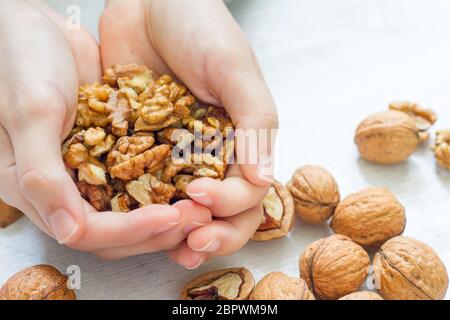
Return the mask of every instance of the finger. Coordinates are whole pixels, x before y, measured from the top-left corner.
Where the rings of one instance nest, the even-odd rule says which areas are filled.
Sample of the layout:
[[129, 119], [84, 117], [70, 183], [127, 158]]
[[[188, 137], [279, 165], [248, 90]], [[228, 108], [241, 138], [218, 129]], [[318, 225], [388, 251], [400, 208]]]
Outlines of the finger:
[[[159, 74], [168, 74], [173, 75], [170, 69], [160, 57], [151, 44], [151, 39], [149, 39], [146, 27], [145, 22], [142, 18], [142, 3], [138, 1], [108, 1], [107, 6], [100, 20], [100, 43], [103, 69], [108, 68], [114, 64], [120, 64], [124, 65], [134, 63], [145, 65]], [[123, 30], [135, 30], [132, 34]]]
[[0, 126], [0, 150], [2, 150], [2, 155], [0, 158], [0, 198], [9, 205], [18, 209], [29, 217], [38, 227], [49, 235], [51, 234], [46, 225], [42, 220], [37, 212], [34, 208], [21, 193], [18, 183], [17, 174], [12, 146], [9, 137], [1, 124]]
[[189, 248], [186, 242], [183, 242], [180, 247], [172, 251], [168, 252], [168, 254], [171, 260], [187, 269], [192, 270], [196, 269], [202, 265], [207, 259], [207, 255], [203, 253], [196, 252]]
[[23, 194], [36, 210], [60, 243], [68, 244], [75, 242], [80, 239], [85, 231], [85, 218], [84, 203], [73, 181], [67, 173], [61, 155], [60, 146], [61, 142], [59, 138], [61, 134], [57, 129], [62, 127], [57, 124], [60, 120], [52, 113], [53, 108], [47, 105], [44, 107], [49, 107], [48, 114], [44, 114], [46, 108], [40, 106], [36, 108], [30, 107], [30, 116], [27, 120], [17, 123], [13, 126], [9, 123], [10, 128], [6, 128], [10, 134], [13, 145], [17, 168], [18, 182]]
[[248, 241], [255, 232], [260, 224], [262, 217], [262, 206], [259, 205], [245, 212], [235, 216], [221, 220], [217, 220], [210, 224], [194, 231], [188, 236], [187, 241], [188, 246], [194, 251], [198, 253], [204, 253], [215, 256], [229, 255], [241, 249]]
[[190, 200], [178, 201], [174, 206], [181, 212], [181, 222], [175, 227], [165, 232], [149, 238], [142, 242], [135, 245], [129, 246], [105, 249], [93, 252], [96, 255], [107, 260], [113, 260], [120, 259], [132, 256], [151, 253], [159, 251], [172, 249], [180, 245], [189, 233], [196, 229], [206, 225], [212, 221], [211, 212], [206, 208], [197, 204]]
[[247, 210], [255, 206], [262, 201], [267, 192], [266, 188], [259, 187], [250, 183], [241, 177], [229, 177], [222, 181], [217, 180], [210, 178], [202, 178], [194, 181], [189, 184], [186, 190], [187, 194], [195, 201], [211, 209], [215, 217], [225, 217], [234, 215]]
[[90, 252], [102, 249], [134, 245], [144, 241], [154, 236], [177, 226], [181, 221], [181, 215], [178, 209], [172, 206], [164, 205], [151, 205], [137, 209], [129, 213], [105, 212], [97, 212], [86, 202], [86, 206], [85, 210], [90, 212], [87, 214], [86, 231], [82, 238], [73, 244], [69, 244], [71, 248]]
[[78, 76], [80, 84], [91, 83], [97, 81], [101, 81], [102, 77], [100, 51], [98, 43], [95, 39], [86, 29], [76, 25], [70, 25], [67, 19], [57, 12], [46, 3], [44, 2], [40, 2], [37, 4], [30, 3], [37, 9], [43, 13], [62, 30], [71, 47], [77, 66]]

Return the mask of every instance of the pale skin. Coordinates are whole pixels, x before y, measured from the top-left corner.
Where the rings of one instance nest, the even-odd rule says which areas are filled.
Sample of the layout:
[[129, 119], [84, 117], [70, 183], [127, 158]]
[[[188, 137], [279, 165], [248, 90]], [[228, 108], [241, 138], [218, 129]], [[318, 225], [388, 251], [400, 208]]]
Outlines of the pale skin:
[[[225, 107], [239, 129], [274, 129], [278, 127], [276, 108], [252, 50], [241, 31], [221, 0], [138, 0], [134, 1], [118, 0], [108, 1], [100, 22], [100, 47], [86, 30], [67, 30], [65, 20], [43, 2], [35, 0], [24, 1], [7, 0], [0, 10], [0, 148], [0, 196], [5, 202], [22, 210], [38, 227], [61, 243], [76, 249], [89, 252], [106, 259], [118, 259], [135, 255], [167, 250], [172, 260], [189, 269], [194, 269], [212, 257], [232, 254], [241, 248], [254, 233], [262, 219], [261, 202], [270, 184], [270, 175], [262, 175], [259, 164], [231, 165], [223, 182], [207, 178], [197, 180], [189, 185], [187, 191], [192, 199], [181, 201], [172, 206], [151, 205], [126, 215], [112, 212], [97, 213], [79, 194], [61, 159], [60, 145], [71, 129], [75, 119], [78, 84], [101, 80], [102, 70], [113, 64], [139, 63], [148, 66], [160, 74], [169, 73], [185, 84], [200, 101]], [[271, 150], [270, 146], [258, 150], [259, 158], [266, 158]]]

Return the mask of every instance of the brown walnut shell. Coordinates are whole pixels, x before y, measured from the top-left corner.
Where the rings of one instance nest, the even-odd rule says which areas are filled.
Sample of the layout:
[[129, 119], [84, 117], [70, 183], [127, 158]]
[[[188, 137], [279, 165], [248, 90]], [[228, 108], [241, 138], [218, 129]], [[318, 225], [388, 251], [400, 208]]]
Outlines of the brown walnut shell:
[[279, 272], [272, 272], [261, 279], [256, 286], [249, 300], [315, 300], [314, 296], [309, 290], [305, 281], [301, 279], [287, 276], [286, 274]]
[[0, 290], [0, 300], [76, 300], [75, 292], [67, 287], [67, 276], [61, 274], [58, 270], [51, 266], [47, 265], [37, 265], [25, 269], [17, 273], [6, 282]]
[[[218, 270], [201, 275], [191, 280], [183, 289], [180, 298], [182, 300], [248, 300], [255, 286], [255, 281], [252, 274], [245, 268], [230, 268], [228, 269]], [[219, 283], [216, 288], [214, 285], [215, 283]], [[233, 283], [237, 281], [239, 283]]]
[[448, 287], [448, 276], [446, 268], [436, 252], [427, 245], [417, 240], [408, 237], [400, 236], [387, 241], [380, 249], [374, 258], [373, 264], [375, 276], [375, 283], [378, 291], [383, 298], [387, 300], [439, 300], [444, 298]]
[[357, 144], [359, 152], [362, 158], [368, 161], [381, 164], [390, 164], [402, 162], [408, 158], [416, 149], [420, 142], [419, 130], [413, 118], [402, 112], [389, 110], [385, 112], [378, 113], [371, 116], [366, 119], [358, 126], [355, 136], [355, 143]]
[[305, 222], [315, 224], [323, 223], [331, 217], [340, 199], [340, 195], [338, 185], [332, 174], [320, 166], [307, 165], [296, 170], [291, 180], [287, 185], [287, 187], [293, 195], [296, 214]]
[[19, 210], [8, 205], [0, 199], [0, 228], [4, 228], [12, 224], [23, 216], [23, 215]]
[[364, 249], [347, 237], [342, 235], [332, 235], [332, 236], [318, 240], [309, 245], [300, 258], [299, 264], [300, 274], [301, 278], [305, 280], [310, 289], [317, 298], [331, 300], [335, 300], [354, 292], [361, 286], [368, 274], [370, 265], [369, 257], [367, 253]]
[[[268, 241], [286, 236], [292, 228], [294, 223], [294, 203], [291, 194], [287, 188], [278, 181], [273, 182], [268, 194], [263, 202], [264, 219], [257, 231], [252, 237], [251, 239], [255, 241]], [[283, 211], [276, 213], [276, 219], [271, 214], [272, 211]]]
[[376, 187], [369, 187], [350, 195], [341, 201], [337, 207], [331, 223], [331, 227], [336, 233], [344, 235], [350, 238], [355, 242], [366, 247], [379, 246], [389, 239], [401, 234], [405, 228], [406, 220], [404, 207], [388, 189]]
[[360, 291], [362, 292], [358, 292], [352, 293], [341, 298], [338, 300], [384, 300], [380, 295], [374, 292], [368, 291]]

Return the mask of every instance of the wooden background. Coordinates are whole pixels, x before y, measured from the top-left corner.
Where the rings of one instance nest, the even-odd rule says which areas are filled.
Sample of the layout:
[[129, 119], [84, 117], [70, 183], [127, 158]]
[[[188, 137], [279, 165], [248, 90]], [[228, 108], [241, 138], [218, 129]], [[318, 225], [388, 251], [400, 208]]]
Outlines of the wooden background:
[[[319, 164], [329, 169], [338, 181], [343, 196], [370, 185], [386, 186], [392, 190], [406, 207], [408, 220], [405, 234], [426, 242], [438, 252], [446, 265], [450, 268], [450, 172], [437, 168], [428, 145], [424, 145], [405, 163], [388, 167], [369, 164], [359, 158], [353, 142], [353, 133], [360, 120], [372, 113], [386, 109], [389, 102], [400, 99], [411, 99], [435, 110], [441, 118], [434, 128], [450, 128], [450, 21], [448, 17], [450, 3], [445, 0], [317, 0], [237, 0], [228, 5], [253, 45], [278, 105], [281, 122], [278, 144], [276, 177], [285, 183], [297, 167], [304, 164]], [[176, 299], [183, 284], [198, 274], [218, 268], [245, 266], [259, 279], [268, 272], [278, 270], [294, 276], [298, 274], [297, 260], [300, 253], [313, 241], [331, 233], [326, 226], [311, 226], [298, 222], [288, 238], [266, 243], [250, 243], [234, 256], [217, 259], [195, 271], [188, 271], [171, 263], [164, 253], [136, 257], [116, 262], [102, 262], [88, 254], [74, 251], [60, 246], [40, 232], [26, 220], [22, 220], [6, 230], [0, 230], [0, 283], [22, 268], [39, 263], [53, 264], [63, 270], [70, 265], [78, 265], [82, 272], [82, 289], [77, 293], [80, 299]], [[97, 14], [101, 11], [102, 1], [54, 1], [50, 1], [64, 13], [67, 3], [82, 4], [82, 20], [95, 34]]]

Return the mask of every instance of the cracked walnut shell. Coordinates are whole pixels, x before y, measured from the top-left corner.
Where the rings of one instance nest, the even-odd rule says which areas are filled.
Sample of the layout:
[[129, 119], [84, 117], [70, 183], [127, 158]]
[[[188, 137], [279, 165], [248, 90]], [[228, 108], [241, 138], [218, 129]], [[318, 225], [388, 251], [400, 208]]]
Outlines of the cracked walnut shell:
[[450, 169], [450, 130], [441, 130], [436, 132], [436, 139], [432, 149], [433, 149], [437, 163], [442, 167], [446, 169]]
[[374, 258], [373, 264], [375, 276], [375, 283], [378, 291], [383, 298], [389, 300], [439, 300], [444, 298], [448, 287], [448, 275], [445, 266], [435, 251], [427, 245], [417, 240], [408, 237], [400, 236], [387, 241], [380, 249]]
[[403, 232], [406, 222], [405, 209], [398, 200], [388, 189], [377, 187], [369, 187], [350, 195], [341, 201], [337, 207], [330, 225], [335, 232], [346, 236], [350, 238], [355, 242], [365, 247], [379, 246], [389, 239], [399, 235]]
[[181, 299], [184, 300], [247, 300], [254, 289], [255, 283], [253, 276], [246, 268], [232, 268], [231, 269], [227, 269], [210, 272], [199, 276], [190, 281], [182, 290]]
[[250, 297], [250, 300], [315, 300], [314, 296], [309, 290], [304, 280], [299, 278], [290, 277], [283, 273], [279, 272], [271, 272], [259, 281]]
[[286, 236], [292, 228], [294, 223], [294, 205], [292, 197], [289, 191], [280, 183], [275, 181], [272, 184], [266, 196], [263, 201], [263, 211], [264, 213], [262, 222], [258, 229], [251, 239], [255, 241], [268, 241]]
[[347, 237], [342, 235], [332, 235], [332, 236], [318, 240], [309, 245], [300, 258], [299, 263], [300, 275], [306, 282], [311, 291], [317, 298], [333, 300], [338, 299], [344, 296], [357, 291], [364, 281], [368, 274], [370, 265], [369, 257], [367, 253], [364, 249]]
[[296, 170], [291, 180], [287, 185], [293, 197], [294, 201], [296, 214], [305, 222], [315, 224], [323, 223], [328, 220], [333, 213], [340, 199], [339, 189], [336, 181], [332, 175], [325, 169], [319, 166], [307, 165]]
[[12, 224], [22, 217], [23, 215], [19, 210], [15, 208], [8, 205], [0, 199], [0, 228], [4, 228]]
[[362, 158], [368, 161], [381, 164], [390, 164], [402, 162], [408, 158], [416, 149], [421, 141], [420, 131], [416, 124], [415, 120], [410, 116], [403, 112], [390, 110], [372, 115], [363, 121], [358, 127], [355, 134], [355, 142]]
[[341, 298], [338, 300], [367, 300], [365, 301], [372, 300], [384, 300], [381, 296], [374, 292], [368, 291], [360, 291], [362, 292], [358, 292], [352, 293]]
[[0, 300], [76, 300], [75, 292], [67, 287], [67, 276], [61, 274], [58, 270], [51, 266], [47, 265], [39, 265], [27, 268], [17, 273], [8, 280], [0, 289]]

